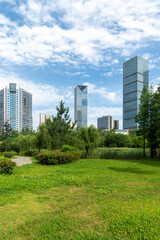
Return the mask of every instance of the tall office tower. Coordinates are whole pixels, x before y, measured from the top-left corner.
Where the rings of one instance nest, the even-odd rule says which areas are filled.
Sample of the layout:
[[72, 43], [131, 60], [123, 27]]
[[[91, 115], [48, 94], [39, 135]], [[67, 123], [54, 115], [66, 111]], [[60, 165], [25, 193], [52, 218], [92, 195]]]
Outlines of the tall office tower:
[[4, 124], [7, 120], [9, 122], [12, 129], [17, 130], [20, 132], [23, 128], [27, 128], [32, 129], [32, 94], [31, 94], [25, 90], [19, 87], [17, 87], [16, 83], [10, 83], [8, 87], [7, 85], [5, 89], [0, 90], [0, 128], [3, 129], [4, 125]]
[[114, 120], [114, 128], [118, 130], [119, 128], [119, 120]]
[[77, 127], [80, 128], [83, 126], [87, 126], [87, 118], [88, 112], [87, 107], [88, 103], [87, 86], [79, 85], [78, 84], [75, 88], [74, 93], [74, 118], [76, 122], [77, 120]]
[[109, 129], [113, 129], [114, 127], [114, 121], [113, 116], [102, 116], [104, 117], [97, 118], [97, 128], [102, 130]]
[[135, 116], [137, 115], [139, 107], [141, 94], [144, 87], [148, 89], [149, 73], [149, 65], [148, 60], [145, 59], [139, 56], [137, 56], [123, 63], [123, 129], [137, 129], [138, 125], [135, 121]]
[[50, 115], [48, 114], [40, 113], [40, 126], [43, 122], [44, 124], [47, 118], [48, 120], [50, 117]]

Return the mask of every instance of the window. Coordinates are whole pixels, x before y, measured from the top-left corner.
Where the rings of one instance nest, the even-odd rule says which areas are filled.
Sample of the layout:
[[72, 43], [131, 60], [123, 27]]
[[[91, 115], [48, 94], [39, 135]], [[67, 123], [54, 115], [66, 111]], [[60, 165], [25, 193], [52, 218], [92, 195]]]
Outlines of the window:
[[3, 95], [1, 95], [1, 104], [0, 102], [2, 108], [3, 106]]
[[27, 97], [24, 97], [24, 105], [26, 108], [27, 104]]

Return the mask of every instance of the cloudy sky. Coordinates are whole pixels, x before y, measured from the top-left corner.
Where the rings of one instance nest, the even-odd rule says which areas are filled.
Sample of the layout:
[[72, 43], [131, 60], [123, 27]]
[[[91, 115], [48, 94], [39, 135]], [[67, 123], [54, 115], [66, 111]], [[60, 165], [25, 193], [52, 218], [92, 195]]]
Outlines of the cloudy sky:
[[89, 113], [88, 119], [90, 124], [96, 125], [96, 118], [105, 115], [113, 115], [115, 119], [122, 120], [122, 72], [123, 62], [132, 57], [139, 55], [149, 59], [150, 65], [150, 83], [157, 85], [160, 81], [160, 0], [59, 0], [0, 0], [0, 89], [4, 88], [9, 82], [15, 82], [20, 86], [29, 91], [33, 94], [33, 117], [34, 129], [38, 126], [40, 112], [51, 114], [55, 114], [55, 108], [62, 98], [70, 109], [70, 116], [74, 119], [73, 113], [74, 103], [74, 87], [78, 84], [84, 84], [88, 85]]

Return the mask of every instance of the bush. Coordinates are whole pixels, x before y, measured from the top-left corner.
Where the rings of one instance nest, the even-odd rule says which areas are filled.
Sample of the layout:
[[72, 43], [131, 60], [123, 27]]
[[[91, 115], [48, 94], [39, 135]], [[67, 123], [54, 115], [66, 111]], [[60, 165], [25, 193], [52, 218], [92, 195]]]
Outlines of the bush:
[[26, 151], [20, 152], [19, 155], [24, 156], [33, 156], [33, 157], [38, 154], [38, 152], [33, 150], [28, 150]]
[[55, 165], [59, 164], [70, 163], [78, 159], [79, 159], [80, 156], [78, 152], [74, 153], [65, 152], [61, 152], [57, 150], [55, 151], [53, 151], [41, 153], [35, 156], [35, 157], [38, 161], [39, 163], [47, 165]]
[[63, 145], [61, 149], [61, 152], [67, 152], [74, 153], [78, 151], [77, 148], [74, 147], [69, 145]]
[[13, 170], [16, 165], [17, 164], [9, 159], [0, 159], [0, 168], [1, 172], [8, 173], [12, 173]]
[[15, 155], [11, 152], [5, 152], [3, 153], [4, 157], [9, 158], [11, 158]]

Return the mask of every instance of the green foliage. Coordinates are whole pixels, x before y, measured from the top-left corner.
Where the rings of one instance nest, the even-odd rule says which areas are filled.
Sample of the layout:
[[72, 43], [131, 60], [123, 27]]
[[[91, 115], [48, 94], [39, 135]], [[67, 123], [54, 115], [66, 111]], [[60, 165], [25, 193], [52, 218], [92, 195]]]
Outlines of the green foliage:
[[11, 152], [5, 152], [3, 153], [4, 157], [9, 158], [11, 158], [15, 155]]
[[63, 145], [61, 149], [61, 152], [67, 152], [74, 153], [78, 151], [75, 147], [68, 145]]
[[0, 171], [4, 173], [12, 173], [13, 170], [16, 165], [17, 164], [9, 159], [0, 159]]
[[138, 121], [139, 127], [139, 132], [142, 134], [144, 143], [143, 145], [144, 151], [144, 158], [145, 156], [145, 139], [147, 139], [150, 147], [150, 154], [151, 158], [153, 158], [157, 156], [157, 148], [159, 147], [160, 143], [160, 87], [158, 87], [157, 91], [153, 92], [152, 86], [150, 90], [148, 93], [146, 88], [144, 88], [141, 97], [141, 101], [139, 107], [139, 112], [135, 119], [137, 123]]
[[48, 131], [50, 135], [51, 143], [51, 147], [52, 149], [56, 149], [60, 148], [65, 144], [67, 143], [68, 136], [70, 135], [71, 131], [74, 127], [74, 124], [71, 128], [71, 120], [69, 114], [69, 108], [64, 106], [65, 102], [61, 101], [59, 107], [55, 108], [57, 109], [57, 114], [56, 116], [52, 116], [52, 119], [47, 119], [45, 124], [47, 125]]
[[95, 148], [98, 147], [98, 146], [100, 142], [100, 134], [98, 130], [92, 125], [89, 127], [82, 127], [79, 131], [79, 136], [82, 141], [83, 139], [85, 149], [87, 153], [87, 158], [88, 156], [89, 151], [91, 151]]
[[[144, 148], [144, 140], [143, 136], [139, 136], [133, 135], [135, 136], [131, 136], [131, 143], [132, 141], [131, 145], [132, 147], [137, 148]], [[145, 141], [145, 149], [148, 145], [148, 142], [146, 138]]]
[[27, 151], [20, 152], [19, 155], [22, 156], [33, 156], [33, 157], [38, 154], [38, 151], [32, 150], [25, 150]]
[[142, 94], [140, 100], [141, 101], [139, 107], [139, 111], [135, 119], [136, 123], [137, 121], [139, 125], [138, 128], [139, 126], [139, 132], [142, 134], [143, 138], [143, 154], [145, 158], [145, 149], [146, 145], [145, 144], [146, 142], [147, 132], [149, 124], [149, 102], [150, 94], [148, 92], [147, 88], [144, 88], [142, 92]]
[[131, 144], [131, 140], [130, 136], [119, 133], [115, 133], [115, 132], [111, 130], [112, 131], [108, 131], [104, 132], [105, 146], [108, 147], [129, 147]]
[[83, 140], [79, 137], [79, 131], [78, 131], [74, 129], [74, 130], [72, 129], [69, 133], [65, 139], [65, 144], [72, 146], [73, 146], [78, 149], [83, 150], [84, 148], [84, 144]]
[[91, 158], [96, 159], [124, 159], [126, 160], [143, 159], [143, 151], [141, 149], [129, 150], [121, 149], [123, 150], [119, 149], [99, 149], [95, 150], [92, 154]]
[[53, 151], [41, 153], [35, 156], [35, 157], [38, 161], [39, 163], [47, 165], [55, 165], [59, 164], [70, 163], [76, 160], [80, 157], [78, 152], [71, 153], [69, 152], [61, 152], [57, 150]]
[[51, 139], [50, 135], [48, 131], [47, 125], [45, 124], [41, 124], [38, 128], [38, 130], [36, 134], [36, 146], [38, 147], [39, 151], [39, 153], [41, 149], [44, 148], [49, 148], [51, 144]]
[[9, 122], [9, 120], [6, 120], [3, 127], [3, 134], [4, 138], [8, 138], [10, 134], [11, 130], [11, 126]]
[[30, 150], [35, 148], [36, 144], [36, 138], [35, 134], [31, 135], [25, 135], [19, 134], [17, 138], [16, 138], [14, 142], [18, 150], [18, 152], [21, 152]]

